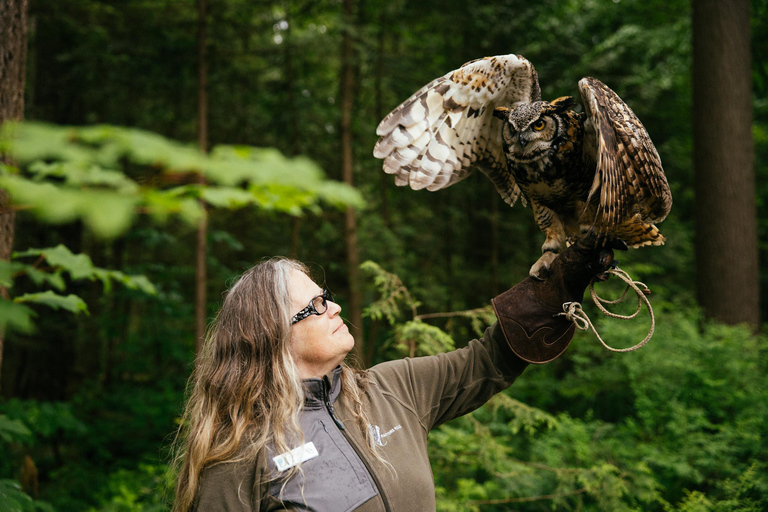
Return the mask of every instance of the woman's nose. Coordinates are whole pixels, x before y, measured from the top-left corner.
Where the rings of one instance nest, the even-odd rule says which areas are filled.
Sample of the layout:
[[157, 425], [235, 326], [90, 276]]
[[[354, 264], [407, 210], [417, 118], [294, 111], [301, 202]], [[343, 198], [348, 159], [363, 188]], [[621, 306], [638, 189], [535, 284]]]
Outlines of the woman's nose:
[[340, 305], [333, 301], [328, 301], [328, 308], [330, 315], [331, 316], [335, 316], [339, 314], [341, 310], [342, 309]]

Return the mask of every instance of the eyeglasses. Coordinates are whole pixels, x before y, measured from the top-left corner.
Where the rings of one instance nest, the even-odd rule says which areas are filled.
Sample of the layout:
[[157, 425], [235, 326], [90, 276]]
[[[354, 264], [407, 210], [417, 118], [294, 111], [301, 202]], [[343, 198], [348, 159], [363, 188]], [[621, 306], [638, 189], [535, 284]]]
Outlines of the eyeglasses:
[[321, 295], [315, 297], [310, 301], [309, 305], [292, 317], [291, 325], [292, 325], [312, 315], [323, 315], [328, 309], [327, 301], [333, 301], [333, 296], [329, 290], [325, 289]]

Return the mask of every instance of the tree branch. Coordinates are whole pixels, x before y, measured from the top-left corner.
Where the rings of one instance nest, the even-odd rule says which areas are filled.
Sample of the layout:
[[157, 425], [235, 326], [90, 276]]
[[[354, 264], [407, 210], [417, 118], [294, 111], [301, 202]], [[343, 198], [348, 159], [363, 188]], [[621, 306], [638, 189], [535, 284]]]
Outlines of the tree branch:
[[431, 313], [424, 314], [418, 315], [414, 315], [414, 319], [419, 319], [421, 320], [431, 318], [448, 318], [455, 317], [459, 316], [468, 317], [474, 316], [480, 314], [488, 309], [487, 305], [486, 307], [478, 308], [467, 310], [453, 312]]

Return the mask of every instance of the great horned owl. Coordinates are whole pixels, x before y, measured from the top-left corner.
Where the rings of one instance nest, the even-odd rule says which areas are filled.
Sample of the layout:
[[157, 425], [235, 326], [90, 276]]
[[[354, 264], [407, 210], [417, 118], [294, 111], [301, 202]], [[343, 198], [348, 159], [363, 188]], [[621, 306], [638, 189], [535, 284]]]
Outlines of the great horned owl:
[[561, 97], [550, 102], [542, 101], [536, 71], [531, 63], [519, 55], [504, 55], [475, 60], [427, 84], [385, 117], [378, 126], [374, 157], [384, 159], [384, 171], [395, 176], [396, 185], [433, 191], [447, 187], [467, 177], [477, 167], [490, 178], [505, 201], [512, 206], [520, 196], [524, 204], [530, 204], [537, 223], [546, 236], [541, 257], [530, 269], [530, 275], [537, 277], [548, 268], [571, 237], [587, 231], [622, 239], [631, 247], [663, 244], [665, 239], [653, 223], [662, 221], [671, 209], [672, 199], [659, 156], [645, 129], [632, 111], [612, 90], [595, 78], [584, 78], [578, 83], [585, 109], [580, 114], [571, 109], [576, 104], [571, 97]]

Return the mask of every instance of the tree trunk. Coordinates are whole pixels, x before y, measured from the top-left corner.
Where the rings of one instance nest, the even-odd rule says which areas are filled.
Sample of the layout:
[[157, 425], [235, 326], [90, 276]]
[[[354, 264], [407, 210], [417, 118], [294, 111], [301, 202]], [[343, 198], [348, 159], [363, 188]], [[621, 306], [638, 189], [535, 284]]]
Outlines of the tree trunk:
[[[375, 66], [375, 119], [378, 121], [382, 120], [385, 114], [383, 100], [384, 62], [386, 35], [385, 29], [389, 27], [387, 21], [386, 10], [386, 6], [382, 4], [379, 21], [379, 29], [377, 35], [377, 48]], [[388, 228], [390, 227], [390, 221], [387, 190], [391, 183], [391, 177], [380, 170], [379, 175], [380, 212], [383, 224]]]
[[285, 17], [287, 26], [283, 33], [283, 42], [285, 73], [288, 120], [290, 128], [291, 144], [291, 154], [294, 156], [301, 154], [301, 150], [299, 134], [299, 113], [295, 91], [296, 89], [295, 66], [294, 61], [295, 55], [292, 38], [292, 25], [294, 21], [288, 10]]
[[[195, 300], [195, 319], [196, 353], [200, 353], [205, 336], [207, 315], [206, 310], [206, 295], [207, 269], [206, 265], [207, 245], [208, 214], [206, 204], [201, 200], [203, 216], [198, 227], [196, 253], [195, 278], [196, 287]], [[209, 143], [208, 136], [208, 94], [207, 45], [206, 0], [198, 0], [198, 117], [197, 121], [198, 135], [198, 145], [203, 152], [207, 152]], [[205, 177], [201, 174], [198, 181], [201, 185], [205, 184]]]
[[[353, 0], [344, 0], [344, 25], [341, 54], [341, 84], [340, 88], [341, 110], [341, 121], [340, 126], [342, 153], [342, 173], [343, 181], [349, 185], [354, 187], [353, 166], [352, 127], [352, 111], [354, 103], [354, 97], [355, 79], [353, 61], [353, 55], [354, 51], [351, 30], [354, 22], [353, 13]], [[357, 240], [356, 211], [349, 206], [345, 213], [345, 239], [349, 284], [349, 311], [350, 331], [355, 340], [354, 356], [359, 364], [366, 365], [365, 356], [362, 313], [362, 304], [359, 277], [359, 258]]]
[[[27, 17], [28, 7], [27, 0], [1, 0], [0, 5], [0, 126], [7, 120], [22, 120], [24, 116], [24, 95], [27, 42]], [[9, 261], [13, 243], [15, 213], [11, 207], [8, 195], [4, 190], [0, 190], [0, 259]], [[5, 333], [0, 331], [0, 370], [2, 367], [2, 359]], [[5, 288], [0, 288], [3, 299], [8, 300], [9, 296]], [[11, 163], [1, 154], [0, 158], [5, 163]]]
[[[382, 4], [380, 8], [376, 47], [376, 55], [374, 67], [374, 117], [379, 122], [384, 116], [384, 59], [386, 48], [387, 6]], [[391, 186], [390, 177], [379, 169], [379, 213], [383, 224], [386, 229], [391, 227], [388, 203], [388, 187]], [[382, 322], [372, 319], [369, 326], [364, 354], [364, 364], [369, 367], [375, 360], [378, 337]]]
[[[292, 31], [294, 20], [288, 6], [284, 20], [289, 24], [283, 32], [283, 43], [286, 86], [287, 109], [291, 141], [291, 156], [298, 156], [301, 152], [299, 128], [299, 120], [300, 114], [297, 102], [296, 89], [295, 53], [293, 43]], [[290, 256], [298, 260], [301, 239], [300, 235], [302, 222], [302, 217], [294, 215], [291, 219], [291, 233]]]
[[755, 330], [759, 325], [759, 274], [752, 123], [750, 36], [750, 0], [693, 0], [693, 91], [694, 161], [696, 180], [696, 270], [698, 299], [706, 315], [729, 324], [747, 323]]

